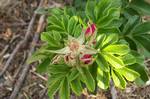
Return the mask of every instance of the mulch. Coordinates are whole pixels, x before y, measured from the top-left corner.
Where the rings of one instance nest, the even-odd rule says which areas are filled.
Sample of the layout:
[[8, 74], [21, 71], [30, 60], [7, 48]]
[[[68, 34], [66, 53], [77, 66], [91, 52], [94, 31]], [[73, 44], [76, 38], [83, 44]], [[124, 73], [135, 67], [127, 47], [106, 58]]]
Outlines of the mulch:
[[[26, 64], [26, 60], [35, 50], [37, 48], [42, 44], [40, 40], [39, 41], [39, 36], [42, 31], [44, 31], [44, 27], [41, 27], [41, 23], [39, 23], [39, 20], [43, 20], [43, 25], [46, 26], [45, 17], [46, 16], [39, 15], [35, 15], [34, 11], [38, 8], [39, 5], [42, 0], [17, 0], [16, 4], [15, 5], [11, 5], [7, 6], [3, 11], [0, 7], [0, 74], [4, 69], [7, 63], [8, 67], [4, 72], [2, 76], [0, 76], [0, 99], [48, 99], [46, 86], [47, 76], [46, 74], [41, 75], [36, 72], [36, 63], [30, 65]], [[127, 88], [128, 89], [123, 90], [117, 89], [117, 95], [118, 99], [150, 99], [150, 85], [142, 87], [138, 87], [133, 84], [129, 84]], [[107, 91], [99, 92], [98, 96], [94, 98], [89, 98], [92, 99], [111, 99], [111, 95], [109, 90]], [[65, 1], [55, 0], [49, 0], [52, 2], [48, 2], [48, 0], [44, 0], [49, 3], [47, 4], [50, 6], [64, 5]], [[10, 58], [11, 58], [13, 52], [19, 44], [20, 43], [20, 45], [14, 54], [11, 60]], [[28, 65], [28, 70], [26, 70], [25, 75], [22, 75]], [[68, 0], [65, 0], [67, 4], [68, 4]], [[33, 24], [31, 21], [33, 18]], [[40, 32], [38, 29], [36, 28], [40, 28]], [[24, 77], [23, 79], [19, 77]], [[10, 61], [10, 62], [7, 61], [10, 59]], [[33, 47], [33, 43], [35, 43], [34, 45]], [[12, 98], [9, 97], [14, 97]]]

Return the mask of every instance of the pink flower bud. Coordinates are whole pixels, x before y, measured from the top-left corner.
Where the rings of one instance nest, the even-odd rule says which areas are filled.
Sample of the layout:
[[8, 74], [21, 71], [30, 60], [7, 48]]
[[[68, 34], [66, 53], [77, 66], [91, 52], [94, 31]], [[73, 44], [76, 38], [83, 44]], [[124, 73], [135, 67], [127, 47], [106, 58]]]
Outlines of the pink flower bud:
[[95, 24], [91, 24], [86, 30], [85, 35], [88, 36], [92, 36], [94, 33], [96, 29], [96, 25]]
[[81, 59], [82, 62], [84, 62], [84, 64], [90, 64], [92, 61], [92, 55], [90, 54], [87, 54], [83, 55], [83, 57]]

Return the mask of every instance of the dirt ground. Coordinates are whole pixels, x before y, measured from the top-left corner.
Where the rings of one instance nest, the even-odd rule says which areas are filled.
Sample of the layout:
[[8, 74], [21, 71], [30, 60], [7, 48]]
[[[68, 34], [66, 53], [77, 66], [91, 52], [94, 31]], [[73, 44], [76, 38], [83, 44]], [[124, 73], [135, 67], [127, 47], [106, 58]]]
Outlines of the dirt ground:
[[[41, 17], [40, 15], [36, 15], [36, 17], [34, 17], [34, 11], [38, 6], [41, 0], [15, 0], [12, 2], [10, 2], [14, 0], [2, 0], [0, 2], [0, 72], [2, 72], [6, 66], [8, 67], [2, 77], [0, 77], [0, 99], [11, 99], [10, 96], [12, 96], [12, 92], [17, 91], [18, 82], [20, 82], [20, 77], [27, 77], [22, 83], [20, 86], [21, 90], [19, 91], [17, 99], [48, 99], [47, 92], [46, 84], [47, 78], [46, 74], [41, 75], [35, 72], [35, 68], [36, 64], [33, 64], [29, 66], [29, 71], [27, 75], [21, 76], [21, 74], [25, 71], [23, 71], [26, 66], [25, 62], [30, 53], [32, 52], [41, 45], [41, 43], [38, 37], [40, 32], [42, 32], [36, 29], [40, 27], [39, 23], [38, 23], [41, 18], [45, 19], [45, 16]], [[117, 89], [117, 98], [120, 99], [150, 99], [150, 84], [139, 88], [133, 84], [129, 84], [127, 88], [125, 90], [121, 90]], [[48, 6], [62, 6], [67, 3], [68, 5], [68, 0], [61, 1], [59, 0], [49, 0], [52, 1], [48, 3]], [[97, 98], [90, 98], [93, 99], [111, 99], [110, 89], [108, 91], [100, 93]], [[29, 26], [31, 22], [32, 18], [35, 19], [33, 25], [30, 25], [33, 27], [29, 27]], [[17, 47], [18, 45], [20, 49], [15, 52], [14, 51]], [[31, 39], [35, 39], [36, 43], [35, 46], [34, 44], [34, 40]], [[23, 39], [26, 39], [26, 41], [22, 43], [19, 43], [25, 40]], [[45, 25], [45, 21], [43, 21], [44, 27]], [[8, 3], [3, 4], [4, 1]], [[10, 58], [13, 56], [12, 60]], [[150, 65], [148, 67], [150, 70]], [[11, 54], [14, 52], [14, 55]], [[79, 97], [82, 99], [84, 98]], [[31, 28], [30, 30], [28, 29]], [[26, 38], [27, 35], [27, 40]]]

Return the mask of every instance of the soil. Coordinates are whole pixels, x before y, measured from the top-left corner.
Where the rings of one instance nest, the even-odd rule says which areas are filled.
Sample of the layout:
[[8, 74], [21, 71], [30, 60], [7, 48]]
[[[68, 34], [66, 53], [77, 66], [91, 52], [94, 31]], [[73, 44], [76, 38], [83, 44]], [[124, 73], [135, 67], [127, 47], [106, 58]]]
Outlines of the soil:
[[[6, 5], [1, 5], [4, 0], [2, 0], [1, 2], [0, 0], [0, 72], [2, 71], [6, 63], [6, 62], [11, 55], [11, 54], [19, 42], [24, 39], [28, 26], [33, 15], [35, 9], [38, 7], [40, 0], [14, 0], [17, 2]], [[40, 15], [39, 17], [39, 14], [35, 22], [29, 39], [26, 44], [21, 47], [17, 52], [15, 55], [3, 77], [0, 78], [0, 99], [9, 99], [10, 96], [21, 73], [22, 73], [23, 65], [25, 64], [29, 51], [30, 45], [31, 47], [32, 40], [36, 31], [37, 26]], [[48, 99], [47, 92], [46, 84], [47, 78], [46, 74], [41, 75], [35, 72], [35, 68], [36, 64], [32, 64], [30, 67], [29, 74], [28, 72], [27, 77], [25, 81], [24, 81], [20, 91], [19, 91], [17, 99]], [[128, 87], [124, 90], [117, 89], [117, 95], [118, 99], [150, 99], [150, 84], [146, 86], [140, 87], [135, 86], [133, 83], [128, 85]], [[97, 96], [98, 97], [91, 96], [87, 96], [92, 98], [89, 99], [111, 99], [111, 97], [110, 90], [107, 91], [99, 92]], [[59, 1], [61, 0], [50, 0], [51, 2], [49, 6], [50, 6], [57, 3], [59, 5], [70, 4], [69, 0]], [[40, 46], [41, 45], [40, 40], [39, 40], [36, 46], [36, 48]], [[10, 2], [12, 0], [5, 0], [6, 1]], [[80, 97], [80, 99], [83, 99], [83, 97]], [[150, 66], [147, 67], [150, 69]]]

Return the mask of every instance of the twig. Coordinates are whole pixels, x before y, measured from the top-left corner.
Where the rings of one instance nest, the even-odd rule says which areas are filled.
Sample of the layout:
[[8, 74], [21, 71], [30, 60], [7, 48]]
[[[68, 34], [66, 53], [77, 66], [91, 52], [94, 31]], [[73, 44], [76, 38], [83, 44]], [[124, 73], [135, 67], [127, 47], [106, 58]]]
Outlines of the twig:
[[6, 71], [10, 65], [11, 62], [18, 51], [22, 44], [23, 45], [25, 42], [25, 40], [24, 40], [20, 42], [13, 51], [9, 58], [4, 66], [4, 68], [0, 74], [0, 79]]
[[46, 87], [41, 94], [39, 99], [43, 99], [43, 98], [47, 93], [48, 89]]
[[112, 80], [110, 81], [111, 87], [110, 88], [112, 99], [117, 99], [117, 93], [116, 89]]
[[5, 47], [0, 54], [0, 59], [1, 61], [2, 57], [9, 47], [9, 45], [6, 45]]
[[146, 63], [150, 62], [150, 59], [148, 59], [143, 62]]
[[41, 79], [45, 81], [47, 81], [49, 80], [45, 77], [33, 71], [30, 72], [37, 76]]
[[51, 4], [52, 2], [52, 5], [48, 7], [50, 8], [54, 8], [54, 7], [58, 8], [62, 8], [63, 6], [63, 5], [54, 1], [50, 1]]
[[0, 62], [1, 64], [3, 60], [3, 56], [9, 48], [11, 43], [21, 35], [16, 35], [14, 36], [13, 36], [8, 45], [6, 45], [0, 54]]
[[0, 22], [0, 27], [12, 27], [25, 26], [29, 24], [26, 23], [11, 23], [13, 24], [4, 23]]
[[[37, 15], [38, 14], [34, 13], [32, 18], [29, 24], [25, 37], [22, 41], [18, 43], [18, 44], [15, 48], [11, 54], [9, 58], [4, 66], [4, 68], [0, 74], [0, 79], [6, 71], [10, 65], [11, 62], [14, 58], [19, 49], [20, 49], [22, 45], [26, 44], [26, 43], [28, 40], [30, 36], [31, 31]], [[41, 3], [40, 3], [38, 8], [42, 6], [44, 0], [41, 0]]]
[[[18, 93], [26, 77], [28, 72], [29, 72], [30, 65], [28, 64], [24, 64], [22, 73], [19, 78], [17, 82], [16, 83], [15, 87], [9, 99], [16, 99]], [[37, 31], [34, 36], [32, 43], [33, 44], [30, 49], [30, 54], [29, 52], [28, 57], [30, 57], [32, 53], [33, 53], [35, 48], [35, 44], [37, 43], [39, 35], [41, 31], [42, 29], [43, 31], [43, 22], [44, 24], [45, 15], [42, 15], [40, 18], [39, 23], [37, 29]], [[41, 1], [42, 3], [42, 0]]]
[[[22, 60], [23, 60], [20, 64], [17, 70], [16, 70], [14, 75], [13, 76], [14, 79], [16, 79], [20, 76], [18, 74], [20, 73], [23, 67], [24, 62], [25, 63], [27, 57], [27, 53], [28, 52], [24, 51], [24, 56]], [[18, 77], [17, 78], [17, 76], [18, 76]]]

